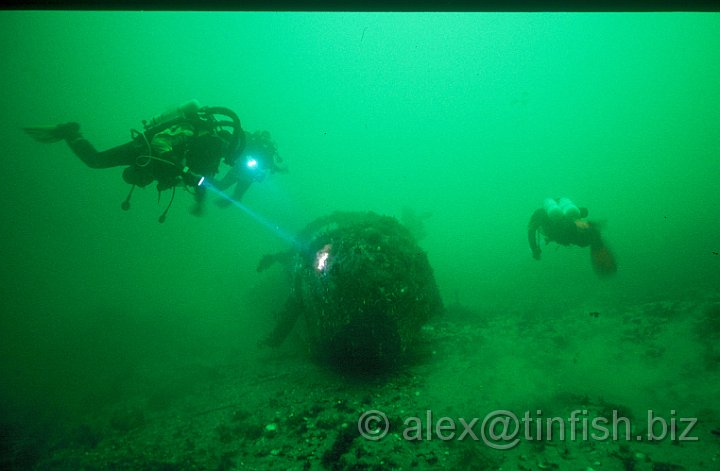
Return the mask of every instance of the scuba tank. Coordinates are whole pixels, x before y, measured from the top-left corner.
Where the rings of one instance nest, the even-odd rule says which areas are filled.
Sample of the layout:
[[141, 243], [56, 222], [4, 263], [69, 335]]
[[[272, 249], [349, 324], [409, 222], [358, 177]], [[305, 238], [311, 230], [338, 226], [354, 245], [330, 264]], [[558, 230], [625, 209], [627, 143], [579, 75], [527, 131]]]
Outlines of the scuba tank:
[[198, 100], [194, 99], [175, 107], [171, 108], [153, 117], [149, 121], [143, 120], [142, 122], [147, 134], [153, 134], [167, 127], [169, 123], [176, 120], [187, 119], [197, 114], [200, 108]]
[[546, 198], [543, 203], [544, 210], [551, 220], [556, 221], [562, 218], [563, 212], [561, 208], [556, 200], [552, 198]]
[[571, 200], [565, 197], [557, 199], [549, 198], [544, 199], [543, 206], [545, 211], [552, 221], [556, 221], [563, 218], [573, 219], [579, 219], [581, 216], [581, 211]]
[[[232, 110], [224, 107], [200, 107], [198, 100], [194, 99], [152, 117], [149, 121], [143, 120], [144, 133], [131, 128], [131, 138], [147, 148], [147, 155], [138, 155], [135, 164], [124, 171], [124, 179], [133, 185], [126, 199], [121, 206], [124, 211], [130, 208], [130, 198], [135, 186], [145, 186], [154, 180], [158, 182], [158, 192], [173, 188], [170, 202], [158, 221], [163, 223], [174, 198], [176, 186], [181, 183], [198, 193], [203, 190], [202, 185], [206, 179], [205, 170], [209, 174], [217, 172], [218, 157], [213, 169], [208, 170], [207, 162], [195, 161], [195, 167], [192, 161], [185, 162], [183, 159], [192, 157], [192, 145], [197, 144], [198, 132], [201, 138], [218, 137], [226, 141], [225, 162], [231, 165], [244, 147], [245, 138], [239, 118]], [[178, 155], [182, 157], [182, 167], [179, 160], [165, 158], [163, 154], [153, 156], [152, 140], [158, 134], [184, 122], [189, 122], [194, 129], [193, 144], [181, 144]], [[136, 174], [143, 173], [139, 171], [156, 162], [160, 162], [166, 165], [158, 168], [151, 167], [140, 176], [146, 177], [139, 181]], [[173, 152], [178, 151], [173, 143]], [[161, 175], [156, 172], [162, 169]], [[191, 156], [187, 157], [188, 152]]]
[[558, 204], [561, 210], [563, 215], [567, 218], [572, 219], [576, 219], [580, 218], [580, 211], [578, 207], [569, 199], [564, 197], [559, 199]]
[[[147, 153], [136, 158], [135, 164], [125, 169], [122, 176], [127, 182], [132, 184], [130, 191], [120, 207], [127, 211], [130, 207], [130, 199], [136, 185], [143, 187], [159, 177], [151, 171], [139, 171], [154, 161], [159, 161], [171, 166], [176, 166], [176, 163], [153, 155], [151, 144], [153, 137], [160, 132], [179, 122], [197, 117], [200, 107], [198, 100], [194, 99], [152, 117], [149, 121], [142, 120], [145, 131], [141, 133], [135, 129], [131, 129], [131, 138], [146, 145]], [[167, 188], [172, 187], [172, 195], [169, 204], [159, 218], [160, 223], [164, 222], [168, 211], [174, 199], [175, 193], [175, 184], [164, 182], [165, 188], [158, 179], [158, 193]], [[198, 187], [205, 178], [195, 178], [186, 166], [181, 172], [180, 178], [186, 182], [190, 181]]]

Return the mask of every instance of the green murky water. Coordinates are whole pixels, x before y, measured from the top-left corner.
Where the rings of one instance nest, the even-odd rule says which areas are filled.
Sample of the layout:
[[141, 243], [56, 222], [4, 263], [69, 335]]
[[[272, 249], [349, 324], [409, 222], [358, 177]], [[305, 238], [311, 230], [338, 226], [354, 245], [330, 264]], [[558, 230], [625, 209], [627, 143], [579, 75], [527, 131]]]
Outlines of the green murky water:
[[[429, 215], [422, 241], [446, 304], [463, 306], [479, 316], [514, 327], [483, 332], [498, 341], [489, 350], [513, 346], [517, 360], [504, 359], [505, 371], [534, 371], [495, 378], [498, 396], [507, 388], [516, 404], [530, 402], [540, 389], [607, 396], [642, 409], [647, 390], [678, 383], [674, 396], [648, 399], [647, 407], [675, 399], [678, 409], [702, 410], [701, 403], [719, 392], [714, 359], [687, 377], [676, 377], [714, 350], [711, 329], [690, 338], [670, 334], [660, 346], [676, 341], [672, 361], [659, 354], [652, 364], [668, 369], [638, 377], [646, 368], [636, 353], [606, 357], [655, 334], [636, 322], [635, 336], [619, 341], [630, 318], [648, 303], [716, 299], [720, 278], [720, 164], [720, 15], [697, 13], [597, 14], [422, 14], [355, 13], [0, 12], [3, 67], [0, 82], [4, 158], [2, 300], [0, 324], [0, 408], [5, 422], [23, 430], [52, 430], [127, 399], [141, 370], [152, 389], [186, 390], [208, 377], [202, 371], [179, 383], [170, 372], [188, 365], [225, 365], [257, 358], [256, 342], [267, 333], [289, 290], [281, 272], [257, 274], [254, 268], [262, 255], [288, 247], [279, 232], [293, 233], [313, 219], [336, 210], [370, 211], [400, 217], [404, 206]], [[246, 130], [269, 129], [290, 171], [253, 186], [242, 201], [268, 224], [262, 224], [238, 209], [210, 206], [202, 219], [191, 215], [192, 197], [180, 192], [165, 224], [157, 224], [168, 195], [158, 204], [153, 188], [136, 191], [130, 212], [119, 208], [129, 188], [121, 179], [121, 169], [92, 170], [84, 166], [64, 145], [41, 146], [20, 132], [23, 126], [76, 121], [98, 149], [125, 143], [142, 120], [190, 98], [236, 110]], [[587, 249], [547, 246], [541, 262], [532, 260], [525, 234], [529, 217], [546, 196], [567, 196], [590, 210], [589, 219], [604, 222], [603, 236], [614, 251], [620, 268], [614, 278], [600, 281], [592, 272]], [[593, 380], [577, 380], [559, 338], [579, 340], [566, 328], [588, 312], [617, 312], [602, 328], [582, 330], [595, 353], [578, 361]], [[526, 324], [557, 329], [557, 342], [541, 348], [556, 355], [528, 368], [533, 336], [518, 327]], [[461, 390], [466, 379], [450, 374], [446, 390]]]

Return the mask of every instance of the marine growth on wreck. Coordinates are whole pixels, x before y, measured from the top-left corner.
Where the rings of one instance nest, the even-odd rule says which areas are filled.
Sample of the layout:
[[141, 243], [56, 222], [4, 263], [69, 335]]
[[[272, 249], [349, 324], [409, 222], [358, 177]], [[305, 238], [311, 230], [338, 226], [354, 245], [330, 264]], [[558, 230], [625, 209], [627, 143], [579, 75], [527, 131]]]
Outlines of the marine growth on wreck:
[[311, 222], [298, 236], [296, 248], [288, 252], [264, 257], [258, 270], [266, 269], [273, 261], [283, 261], [291, 272], [292, 286], [288, 301], [276, 327], [266, 342], [271, 345], [280, 345], [299, 318], [303, 318], [308, 348], [314, 359], [346, 371], [384, 371], [398, 367], [409, 357], [418, 339], [421, 327], [433, 316], [442, 310], [443, 304], [426, 254], [419, 246], [409, 230], [392, 217], [379, 215], [372, 212], [336, 212]]

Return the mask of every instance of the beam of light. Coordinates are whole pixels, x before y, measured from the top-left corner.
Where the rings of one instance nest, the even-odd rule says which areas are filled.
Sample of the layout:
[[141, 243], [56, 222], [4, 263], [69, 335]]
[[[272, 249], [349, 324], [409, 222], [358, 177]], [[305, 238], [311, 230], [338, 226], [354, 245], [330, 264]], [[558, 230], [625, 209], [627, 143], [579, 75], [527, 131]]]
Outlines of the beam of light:
[[206, 179], [202, 182], [202, 186], [230, 202], [234, 206], [240, 209], [252, 218], [258, 223], [268, 229], [278, 237], [296, 246], [299, 244], [294, 237], [284, 231], [280, 227], [261, 215], [252, 210], [248, 207], [228, 195], [223, 191], [214, 186]]

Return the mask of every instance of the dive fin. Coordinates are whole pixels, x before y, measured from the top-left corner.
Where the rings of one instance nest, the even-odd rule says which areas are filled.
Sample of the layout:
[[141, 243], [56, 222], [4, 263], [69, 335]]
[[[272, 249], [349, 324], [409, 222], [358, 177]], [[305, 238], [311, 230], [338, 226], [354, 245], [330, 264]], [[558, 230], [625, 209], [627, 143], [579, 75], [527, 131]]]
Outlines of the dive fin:
[[37, 141], [43, 143], [54, 143], [72, 137], [79, 136], [79, 123], [70, 122], [68, 123], [51, 126], [40, 126], [23, 128], [24, 132]]

